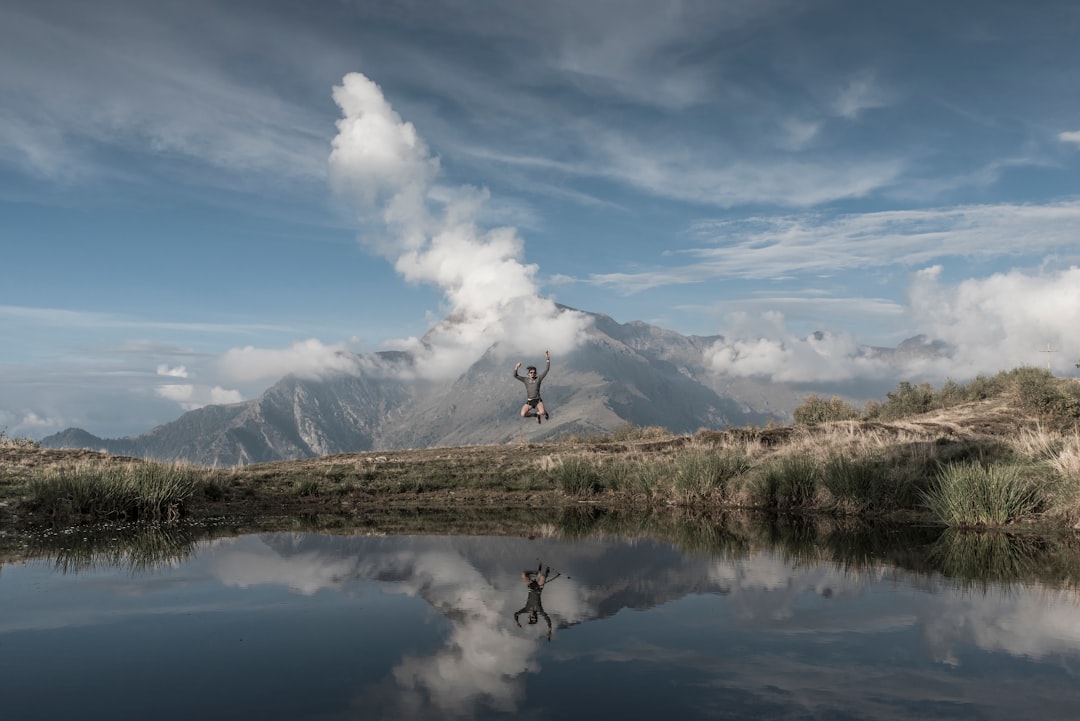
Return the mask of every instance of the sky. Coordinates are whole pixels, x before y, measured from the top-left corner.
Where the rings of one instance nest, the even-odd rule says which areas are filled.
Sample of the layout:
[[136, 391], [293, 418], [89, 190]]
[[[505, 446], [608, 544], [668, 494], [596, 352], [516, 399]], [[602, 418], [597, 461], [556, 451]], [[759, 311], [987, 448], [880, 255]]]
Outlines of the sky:
[[[454, 378], [494, 344], [509, 366], [567, 354], [582, 341], [589, 319], [561, 306], [718, 339], [708, 350], [711, 371], [793, 384], [963, 380], [1027, 364], [1077, 376], [1080, 333], [1080, 6], [1070, 0], [947, 0], [869, 3], [852, 0], [551, 0], [539, 4], [510, 0], [160, 0], [6, 0], [0, 7], [0, 432], [35, 439], [75, 425], [105, 438], [139, 434], [200, 406], [252, 399], [283, 376], [369, 369], [373, 350], [415, 351], [421, 377]], [[868, 360], [864, 346], [890, 347], [917, 336], [950, 344], [947, 359]]]

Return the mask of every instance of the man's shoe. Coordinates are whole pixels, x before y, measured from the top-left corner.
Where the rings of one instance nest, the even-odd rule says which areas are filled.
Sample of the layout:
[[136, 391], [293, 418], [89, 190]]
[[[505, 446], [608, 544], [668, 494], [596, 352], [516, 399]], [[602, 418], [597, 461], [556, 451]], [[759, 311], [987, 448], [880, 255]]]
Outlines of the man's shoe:
[[541, 424], [542, 422], [541, 416], [538, 413], [537, 416], [536, 416], [538, 424]]
[[549, 420], [549, 413], [547, 412], [544, 413], [544, 418], [545, 420]]

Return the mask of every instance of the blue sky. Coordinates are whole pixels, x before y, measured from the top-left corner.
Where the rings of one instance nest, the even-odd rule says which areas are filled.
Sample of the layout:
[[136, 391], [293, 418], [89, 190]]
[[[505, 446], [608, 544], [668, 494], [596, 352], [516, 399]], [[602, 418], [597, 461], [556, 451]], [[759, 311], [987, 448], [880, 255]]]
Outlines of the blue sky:
[[[265, 1], [5, 0], [0, 18], [0, 430], [37, 438], [73, 425], [103, 436], [137, 434], [201, 405], [251, 399], [287, 372], [310, 374], [355, 366], [347, 352], [409, 347], [448, 314], [465, 320], [430, 337], [420, 372], [452, 377], [497, 340], [511, 364], [566, 352], [580, 341], [584, 320], [556, 312], [554, 303], [724, 340], [710, 350], [714, 372], [800, 383], [964, 379], [1026, 363], [1074, 376], [1080, 353], [1080, 5], [1070, 1], [1001, 2], [713, 1]], [[861, 345], [891, 346], [917, 334], [953, 344], [948, 360], [883, 363], [857, 352]]]

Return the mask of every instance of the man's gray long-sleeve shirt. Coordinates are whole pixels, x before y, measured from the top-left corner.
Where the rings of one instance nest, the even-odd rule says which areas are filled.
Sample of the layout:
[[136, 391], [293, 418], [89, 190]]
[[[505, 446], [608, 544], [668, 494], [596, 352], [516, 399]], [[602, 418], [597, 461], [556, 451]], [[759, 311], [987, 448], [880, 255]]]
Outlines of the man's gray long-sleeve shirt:
[[535, 378], [531, 378], [519, 375], [516, 367], [513, 373], [513, 377], [525, 384], [527, 399], [532, 400], [540, 397], [540, 393], [541, 383], [548, 373], [550, 369], [550, 359], [547, 359], [544, 371], [539, 372]]

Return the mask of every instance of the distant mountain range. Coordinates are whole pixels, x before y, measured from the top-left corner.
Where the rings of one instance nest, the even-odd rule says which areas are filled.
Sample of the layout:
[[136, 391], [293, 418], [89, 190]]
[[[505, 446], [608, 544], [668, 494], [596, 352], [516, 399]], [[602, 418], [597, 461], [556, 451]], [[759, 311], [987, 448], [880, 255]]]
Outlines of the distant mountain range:
[[68, 429], [41, 440], [46, 448], [84, 448], [149, 459], [187, 462], [207, 466], [229, 466], [360, 451], [550, 440], [571, 435], [610, 431], [624, 424], [662, 427], [676, 433], [789, 420], [804, 394], [782, 384], [760, 380], [719, 376], [708, 368], [707, 352], [721, 337], [686, 336], [638, 321], [620, 324], [605, 315], [589, 314], [594, 322], [583, 343], [565, 357], [554, 357], [542, 392], [552, 418], [543, 424], [517, 416], [524, 398], [522, 385], [510, 377], [514, 365], [496, 360], [493, 348], [456, 379], [437, 383], [402, 380], [414, 359], [402, 351], [377, 353], [356, 367], [372, 370], [307, 379], [287, 375], [257, 398], [237, 404], [205, 406], [138, 436], [103, 440], [81, 429]]

